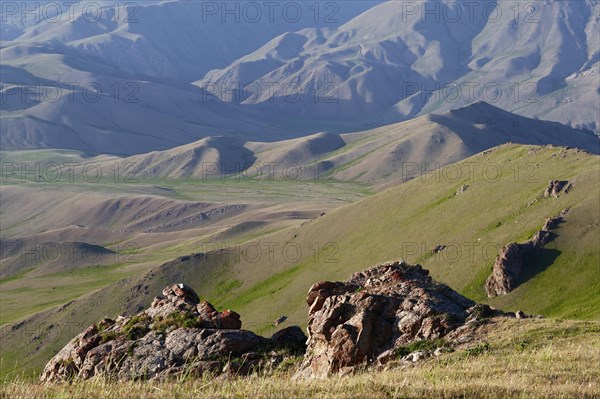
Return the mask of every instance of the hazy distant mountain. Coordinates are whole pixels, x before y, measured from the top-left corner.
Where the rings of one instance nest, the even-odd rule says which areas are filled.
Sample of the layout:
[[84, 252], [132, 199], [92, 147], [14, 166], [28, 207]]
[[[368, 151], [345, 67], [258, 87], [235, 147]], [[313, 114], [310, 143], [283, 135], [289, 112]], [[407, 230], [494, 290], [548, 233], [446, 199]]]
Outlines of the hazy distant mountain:
[[[598, 37], [600, 4], [597, 0], [507, 3], [488, 0], [473, 3], [461, 1], [377, 2], [346, 1], [319, 3], [317, 16], [314, 3], [296, 2], [280, 3], [271, 22], [265, 9], [256, 24], [246, 2], [222, 3], [174, 0], [135, 3], [136, 7], [106, 5], [92, 24], [89, 16], [75, 11], [72, 18], [22, 17], [8, 15], [0, 50], [1, 93], [0, 144], [4, 150], [40, 148], [69, 148], [92, 154], [103, 153], [122, 155], [140, 154], [185, 145], [210, 136], [233, 136], [252, 141], [278, 141], [322, 132], [343, 133], [383, 126], [430, 113], [441, 113], [481, 99], [514, 113], [599, 130], [600, 41]], [[287, 4], [299, 4], [303, 12], [297, 21]], [[460, 17], [454, 17], [451, 10], [460, 10]]]
[[[19, 31], [19, 36], [9, 35], [1, 40], [10, 40], [21, 43], [41, 43], [57, 41], [77, 50], [82, 55], [89, 55], [97, 57], [107, 64], [127, 73], [172, 78], [184, 81], [191, 81], [201, 77], [212, 68], [222, 67], [262, 45], [280, 33], [307, 27], [326, 26], [334, 27], [352, 18], [377, 2], [339, 1], [336, 9], [322, 5], [318, 13], [307, 5], [296, 2], [286, 1], [268, 6], [258, 2], [238, 2], [227, 4], [223, 2], [171, 0], [156, 1], [116, 2], [103, 0], [88, 7], [80, 3], [69, 6], [69, 2], [50, 2], [46, 4], [38, 2], [25, 6], [18, 4], [18, 10], [11, 12], [4, 11], [3, 17], [7, 19], [7, 30]], [[62, 12], [56, 16], [57, 5], [61, 6]]]
[[[17, 4], [17, 10], [3, 7], [3, 41], [0, 49], [2, 109], [0, 145], [6, 150], [34, 148], [69, 148], [94, 153], [131, 154], [171, 148], [214, 135], [235, 135], [264, 140], [275, 140], [300, 134], [297, 129], [292, 135], [284, 122], [277, 123], [252, 110], [242, 110], [234, 104], [224, 105], [210, 94], [190, 84], [211, 68], [222, 67], [260, 46], [284, 31], [310, 26], [336, 26], [368, 8], [377, 2], [338, 2], [337, 8], [330, 9], [322, 4], [317, 17], [307, 3], [283, 2], [253, 14], [247, 3], [200, 2], [175, 0], [137, 2], [115, 6], [113, 2], [99, 2], [104, 8], [90, 8], [86, 13], [80, 4], [53, 17], [54, 3]], [[288, 3], [300, 7], [294, 15], [294, 7], [285, 8]]]
[[[259, 134], [261, 130], [273, 133], [253, 117], [251, 124], [235, 104], [224, 108], [218, 100], [194, 86], [169, 82], [156, 78], [129, 75], [92, 56], [82, 56], [67, 46], [52, 41], [41, 47], [32, 44], [5, 47], [0, 52], [2, 59], [2, 82], [5, 90], [0, 125], [0, 143], [4, 150], [35, 148], [62, 148], [75, 149], [90, 153], [135, 154], [182, 145], [209, 135]], [[234, 120], [230, 117], [232, 113], [238, 115]]]
[[[422, 114], [444, 111], [481, 99], [517, 113], [594, 129], [598, 128], [600, 74], [599, 2], [595, 0], [527, 2], [513, 3], [490, 0], [471, 2], [448, 0], [424, 0], [407, 3], [392, 1], [374, 7], [340, 27], [333, 29], [307, 29], [279, 36], [261, 48], [223, 69], [210, 71], [197, 85], [207, 88], [222, 88], [214, 93], [224, 100], [259, 105], [266, 112], [275, 109], [277, 113], [306, 114], [338, 120], [346, 119], [369, 120], [378, 124], [402, 120]], [[291, 107], [285, 100], [295, 96], [298, 102]], [[236, 97], [231, 93], [237, 87], [246, 93]], [[311, 93], [320, 90], [321, 101], [315, 101]], [[274, 84], [274, 90], [263, 89]]]

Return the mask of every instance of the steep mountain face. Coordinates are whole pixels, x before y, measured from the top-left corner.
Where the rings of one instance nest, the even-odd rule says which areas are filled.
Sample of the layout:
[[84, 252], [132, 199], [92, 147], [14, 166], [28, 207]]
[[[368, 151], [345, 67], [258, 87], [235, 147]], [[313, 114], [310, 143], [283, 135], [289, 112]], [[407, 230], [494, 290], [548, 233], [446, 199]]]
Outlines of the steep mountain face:
[[[265, 90], [252, 100], [260, 103], [268, 101], [272, 97], [283, 99], [295, 91], [307, 94], [319, 88], [326, 91], [318, 93], [323, 97], [330, 97], [326, 110], [318, 106], [314, 107], [323, 114], [331, 110], [340, 116], [349, 116], [377, 110], [381, 106], [389, 106], [395, 103], [402, 91], [402, 84], [406, 82], [422, 82], [432, 84], [438, 81], [449, 81], [462, 75], [465, 61], [460, 47], [467, 45], [484, 27], [483, 20], [473, 24], [452, 25], [446, 21], [431, 19], [421, 22], [420, 18], [412, 17], [408, 20], [401, 2], [386, 2], [370, 10], [337, 29], [308, 29], [278, 37], [262, 48], [238, 61], [224, 70], [209, 72], [201, 84], [208, 82], [228, 83], [228, 88], [238, 83], [234, 79], [238, 76], [242, 78], [253, 75], [258, 77], [249, 81], [240, 81], [243, 88], [253, 82], [259, 87], [267, 87], [270, 82], [278, 82], [272, 94]], [[453, 36], [446, 33], [452, 28], [458, 28]]]
[[[598, 35], [600, 6], [598, 0], [506, 3], [489, 0], [477, 1], [362, 2], [346, 1], [315, 5], [294, 2], [282, 3], [276, 10], [253, 10], [244, 2], [230, 5], [176, 0], [138, 3], [133, 8], [103, 2], [93, 18], [77, 9], [54, 18], [47, 3], [33, 5], [42, 11], [21, 16], [19, 10], [3, 9], [3, 38], [1, 49], [2, 110], [0, 143], [4, 149], [59, 148], [77, 149], [89, 153], [138, 154], [187, 144], [208, 136], [225, 135], [260, 141], [284, 140], [323, 131], [341, 133], [381, 126], [432, 113], [441, 113], [481, 100], [519, 114], [598, 130], [600, 55]], [[294, 15], [291, 4], [301, 5]]]
[[89, 6], [64, 4], [59, 12], [55, 2], [18, 3], [2, 8], [1, 83], [2, 114], [0, 143], [5, 150], [40, 148], [69, 148], [92, 153], [133, 154], [166, 149], [189, 143], [210, 135], [235, 135], [267, 140], [299, 136], [281, 123], [269, 122], [267, 117], [231, 104], [225, 106], [212, 95], [190, 84], [211, 69], [223, 67], [281, 33], [306, 27], [337, 26], [378, 2], [338, 2], [331, 10], [322, 5], [315, 9], [307, 3], [285, 2], [267, 8], [259, 3], [175, 1], [130, 3], [99, 2]]
[[[490, 0], [476, 2], [425, 0], [411, 3], [389, 2], [376, 6], [337, 29], [307, 29], [283, 35], [224, 69], [211, 71], [197, 85], [209, 89], [219, 87], [213, 92], [223, 100], [262, 105], [265, 112], [277, 102], [277, 112], [295, 115], [306, 112], [330, 119], [350, 118], [378, 123], [402, 120], [421, 114], [446, 111], [481, 99], [517, 113], [594, 129], [598, 129], [598, 79], [600, 48], [598, 37], [600, 7], [598, 1], [553, 1], [515, 4]], [[232, 95], [236, 89], [243, 94]]]
[[319, 26], [337, 26], [372, 6], [376, 1], [359, 2], [343, 1], [337, 3], [334, 9], [314, 9], [302, 4], [288, 1], [269, 7], [259, 3], [249, 5], [238, 2], [230, 5], [215, 2], [170, 0], [121, 3], [102, 0], [92, 6], [76, 3], [37, 2], [28, 6], [17, 5], [16, 9], [4, 6], [2, 15], [7, 26], [6, 31], [21, 33], [8, 35], [2, 39], [23, 43], [61, 42], [78, 51], [80, 55], [94, 56], [108, 64], [130, 74], [170, 78], [188, 82], [203, 76], [210, 69], [224, 66], [262, 45], [275, 36], [287, 31]]

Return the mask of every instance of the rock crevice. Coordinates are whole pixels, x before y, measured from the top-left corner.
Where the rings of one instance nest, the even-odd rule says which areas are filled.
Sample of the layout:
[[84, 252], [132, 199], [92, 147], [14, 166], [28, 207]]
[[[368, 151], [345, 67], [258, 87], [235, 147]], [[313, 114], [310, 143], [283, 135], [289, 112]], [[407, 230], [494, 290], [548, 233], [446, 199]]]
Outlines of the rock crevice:
[[551, 197], [558, 198], [562, 194], [568, 194], [573, 188], [573, 184], [571, 181], [555, 180], [550, 180], [547, 188], [544, 193], [544, 197]]

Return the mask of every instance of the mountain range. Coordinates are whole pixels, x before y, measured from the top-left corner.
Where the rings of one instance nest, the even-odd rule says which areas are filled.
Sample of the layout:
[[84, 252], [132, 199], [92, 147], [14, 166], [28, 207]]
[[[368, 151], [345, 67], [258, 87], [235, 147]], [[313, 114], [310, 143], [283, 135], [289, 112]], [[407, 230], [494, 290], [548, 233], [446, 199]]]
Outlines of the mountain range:
[[323, 132], [338, 134], [384, 126], [431, 113], [442, 113], [481, 100], [515, 113], [597, 131], [599, 61], [598, 0], [506, 3], [488, 0], [473, 3], [461, 1], [377, 2], [339, 2], [317, 13], [307, 4], [296, 21], [285, 2], [269, 23], [254, 23], [249, 9], [212, 9], [204, 2], [172, 1], [142, 2], [131, 8], [105, 4], [92, 24], [84, 13], [73, 12], [73, 18], [20, 19], [3, 9], [5, 24], [0, 51], [2, 95], [1, 142], [3, 149], [66, 148], [97, 154], [131, 155], [177, 147], [210, 136], [232, 136], [251, 141], [278, 141]]
[[[446, 111], [479, 100], [484, 100], [507, 110], [528, 116], [558, 121], [575, 126], [597, 129], [599, 50], [599, 6], [597, 1], [551, 1], [531, 3], [521, 2], [511, 3], [489, 0], [472, 3], [453, 1], [424, 1], [408, 3], [391, 1], [375, 6], [342, 26], [332, 29], [311, 28], [283, 34], [261, 48], [222, 69], [210, 71], [198, 85], [209, 88], [209, 84], [225, 87], [220, 98], [227, 101], [233, 88], [266, 88], [270, 82], [278, 82], [274, 91], [260, 90], [244, 102], [273, 108], [271, 102], [292, 97], [299, 92], [301, 107], [288, 107], [283, 103], [277, 111], [296, 115], [306, 112], [330, 119], [356, 118], [360, 120], [380, 118], [383, 122], [397, 121], [432, 112]], [[326, 89], [322, 96], [332, 101], [315, 102], [307, 95], [313, 86]]]

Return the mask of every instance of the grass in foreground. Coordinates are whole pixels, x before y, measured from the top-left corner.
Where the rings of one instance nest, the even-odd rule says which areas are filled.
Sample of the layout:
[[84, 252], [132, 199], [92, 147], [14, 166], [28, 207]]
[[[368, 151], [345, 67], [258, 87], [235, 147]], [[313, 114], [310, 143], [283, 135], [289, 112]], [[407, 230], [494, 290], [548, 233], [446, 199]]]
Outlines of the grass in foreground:
[[281, 372], [272, 376], [255, 376], [246, 378], [185, 380], [174, 382], [135, 382], [119, 383], [96, 380], [69, 385], [46, 385], [19, 379], [6, 383], [0, 391], [0, 398], [22, 399], [53, 398], [145, 398], [149, 399], [196, 398], [386, 398], [502, 398], [507, 397], [530, 398], [600, 398], [600, 372], [597, 367], [600, 361], [600, 323], [551, 320], [526, 320], [502, 319], [486, 327], [490, 331], [484, 341], [471, 343], [470, 348], [461, 348], [452, 353], [414, 365], [314, 381], [291, 381], [292, 372]]

